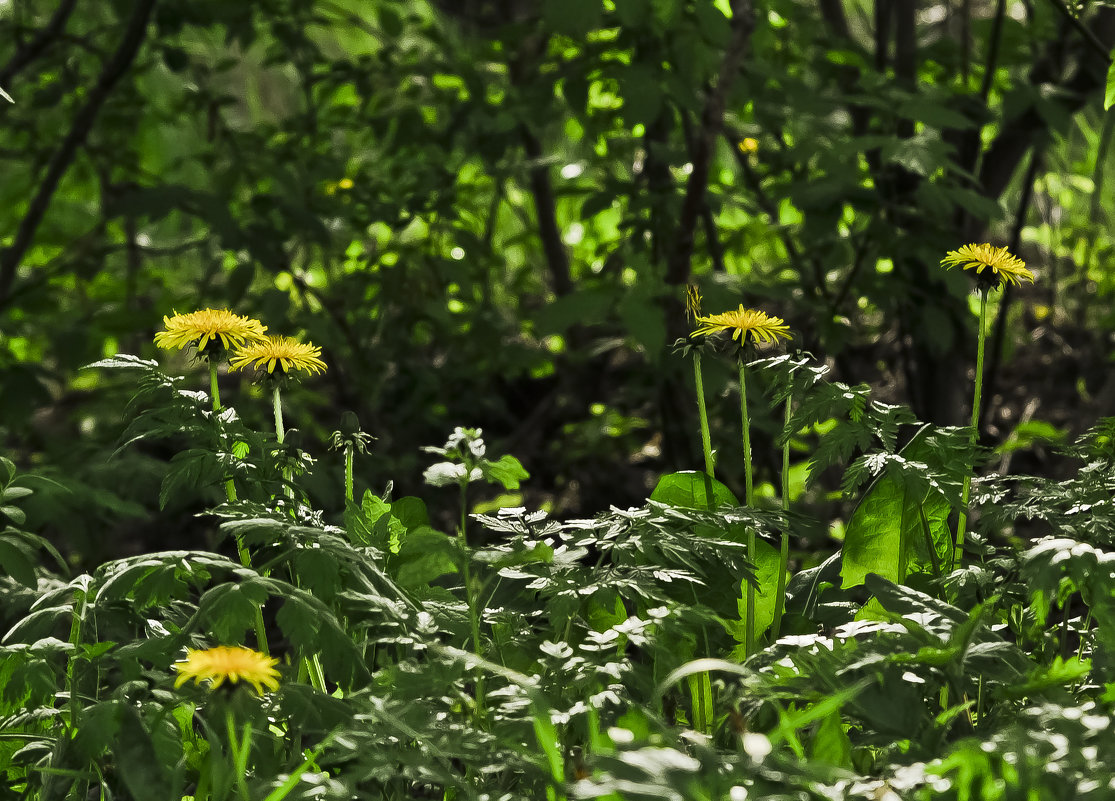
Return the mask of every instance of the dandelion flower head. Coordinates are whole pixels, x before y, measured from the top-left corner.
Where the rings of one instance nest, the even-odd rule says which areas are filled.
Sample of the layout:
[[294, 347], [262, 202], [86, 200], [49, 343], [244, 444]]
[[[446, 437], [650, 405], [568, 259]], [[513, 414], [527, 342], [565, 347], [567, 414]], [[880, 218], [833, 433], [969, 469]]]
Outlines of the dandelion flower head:
[[182, 349], [193, 344], [200, 353], [211, 345], [215, 347], [217, 342], [226, 350], [265, 338], [266, 327], [257, 320], [237, 315], [226, 309], [205, 309], [184, 314], [175, 313], [173, 317], [164, 317], [165, 330], [155, 334], [154, 341], [158, 347], [166, 349]]
[[694, 335], [707, 335], [730, 331], [732, 339], [739, 340], [741, 344], [746, 344], [749, 336], [756, 344], [777, 342], [779, 337], [790, 339], [789, 328], [781, 318], [770, 316], [759, 310], [747, 309], [741, 304], [737, 310], [697, 318], [698, 328], [694, 331]]
[[209, 689], [214, 690], [227, 680], [232, 683], [243, 681], [252, 685], [258, 694], [262, 695], [265, 687], [272, 691], [277, 690], [279, 685], [279, 673], [274, 667], [279, 660], [245, 647], [220, 646], [204, 650], [187, 649], [187, 658], [172, 665], [179, 675], [175, 681], [176, 689], [192, 679], [198, 684], [204, 679], [210, 682]]
[[988, 289], [994, 289], [1006, 283], [1018, 285], [1024, 281], [1034, 283], [1035, 275], [1026, 268], [1024, 261], [1013, 255], [1004, 247], [996, 247], [989, 244], [981, 244], [971, 243], [949, 252], [941, 262], [946, 268], [959, 267], [965, 270], [974, 270], [981, 287]]
[[320, 373], [326, 371], [326, 365], [320, 358], [321, 348], [310, 343], [302, 343], [290, 337], [265, 337], [264, 339], [250, 343], [237, 350], [230, 360], [230, 366], [233, 370], [251, 366], [261, 369], [266, 368], [267, 374], [274, 374], [277, 370], [282, 375], [289, 375], [297, 369], [311, 373]]

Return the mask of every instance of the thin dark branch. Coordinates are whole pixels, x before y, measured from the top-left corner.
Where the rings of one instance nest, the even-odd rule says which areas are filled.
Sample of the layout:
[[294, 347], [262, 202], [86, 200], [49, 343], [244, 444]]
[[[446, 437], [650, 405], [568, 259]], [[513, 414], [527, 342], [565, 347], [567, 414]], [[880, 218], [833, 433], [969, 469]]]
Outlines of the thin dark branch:
[[[754, 196], [759, 208], [768, 218], [777, 231], [792, 265], [801, 272], [806, 265], [805, 260], [789, 233], [779, 225], [779, 215], [777, 205], [763, 189], [760, 181], [748, 160], [748, 156], [733, 145], [732, 150], [750, 193]], [[821, 297], [827, 298], [826, 282], [819, 262], [814, 258], [809, 263], [812, 268], [814, 287]], [[725, 137], [730, 143], [738, 140], [732, 132], [726, 130]]]
[[726, 272], [723, 247], [720, 241], [718, 229], [710, 206], [707, 202], [702, 206], [701, 219], [703, 226], [707, 245], [714, 272]]
[[818, 4], [823, 18], [831, 31], [837, 36], [844, 39], [851, 39], [851, 33], [844, 9], [842, 0], [819, 0]]
[[731, 38], [725, 52], [716, 85], [709, 93], [702, 113], [700, 129], [694, 139], [692, 170], [687, 181], [686, 192], [679, 218], [674, 245], [666, 271], [666, 283], [676, 285], [686, 283], [689, 279], [696, 227], [706, 198], [709, 168], [715, 143], [722, 129], [727, 97], [749, 48], [751, 35], [755, 25], [751, 0], [732, 0]]
[[891, 14], [892, 0], [876, 0], [875, 4], [874, 25], [875, 47], [875, 68], [880, 73], [885, 74], [888, 64], [888, 45], [890, 40]]
[[115, 85], [125, 74], [137, 55], [146, 35], [148, 23], [157, 0], [137, 0], [119, 46], [109, 62], [105, 65], [95, 85], [89, 92], [86, 101], [76, 114], [69, 131], [49, 162], [37, 192], [33, 198], [10, 246], [0, 253], [0, 307], [7, 303], [18, 266], [33, 240], [35, 234], [46, 213], [55, 191], [93, 127], [99, 112]]
[[996, 10], [989, 35], [988, 50], [988, 56], [980, 91], [980, 98], [986, 104], [989, 96], [997, 66], [1001, 40], [1001, 36], [1006, 10], [1006, 0], [997, 0]]
[[[1050, 127], [1047, 115], [1040, 114], [1035, 106], [1031, 106], [1012, 119], [1003, 121], [999, 133], [986, 149], [979, 172], [979, 183], [985, 197], [995, 199], [1000, 196], [1026, 154], [1043, 137], [1049, 134]], [[1108, 60], [1105, 52], [1102, 58], [1089, 51], [1070, 78], [1060, 84], [1060, 102], [1067, 116], [1085, 104], [1090, 94], [1104, 85]], [[1115, 9], [1103, 7], [1097, 11], [1093, 28], [1100, 41], [1115, 41]], [[1030, 82], [1039, 83], [1033, 76]]]
[[[707, 249], [715, 272], [726, 272], [723, 247], [720, 241], [719, 233], [711, 207], [707, 200], [702, 205], [700, 217], [706, 240]], [[693, 127], [688, 113], [682, 110], [681, 117], [687, 149], [692, 159], [695, 145]]]
[[527, 126], [523, 124], [521, 131], [525, 152], [530, 162], [528, 169], [530, 186], [535, 206], [539, 235], [548, 264], [553, 292], [559, 296], [569, 294], [573, 289], [569, 259], [557, 220], [556, 201], [548, 166], [543, 159], [541, 144]]
[[8, 86], [15, 75], [46, 51], [53, 42], [57, 39], [64, 29], [76, 5], [77, 0], [63, 0], [49, 21], [29, 43], [19, 49], [0, 70], [0, 85]]
[[1063, 17], [1067, 23], [1077, 30], [1094, 52], [1106, 61], [1110, 63], [1109, 47], [1090, 29], [1062, 3], [1058, 0], [1050, 0], [1051, 3]]

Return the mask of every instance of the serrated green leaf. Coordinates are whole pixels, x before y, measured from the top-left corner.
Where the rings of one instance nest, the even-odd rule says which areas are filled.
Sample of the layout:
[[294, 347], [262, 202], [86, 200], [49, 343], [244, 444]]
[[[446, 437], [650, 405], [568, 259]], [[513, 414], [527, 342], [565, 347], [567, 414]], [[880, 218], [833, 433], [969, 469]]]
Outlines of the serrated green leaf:
[[285, 636], [290, 640], [293, 645], [304, 653], [312, 652], [320, 622], [318, 614], [304, 602], [296, 597], [286, 599], [276, 615], [276, 621]]
[[294, 558], [294, 565], [300, 584], [310, 590], [314, 595], [327, 602], [335, 596], [340, 584], [340, 572], [338, 564], [334, 556], [325, 550], [314, 548], [306, 548], [298, 551]]

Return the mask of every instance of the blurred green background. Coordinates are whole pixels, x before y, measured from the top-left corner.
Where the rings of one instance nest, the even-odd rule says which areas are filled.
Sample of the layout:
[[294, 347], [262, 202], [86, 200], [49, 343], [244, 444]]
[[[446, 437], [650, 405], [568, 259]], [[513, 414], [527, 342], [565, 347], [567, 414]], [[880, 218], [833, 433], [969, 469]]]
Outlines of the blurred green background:
[[[198, 545], [195, 512], [221, 497], [218, 486], [181, 509], [157, 510], [160, 479], [179, 442], [117, 450], [133, 382], [82, 366], [117, 351], [139, 354], [207, 382], [204, 366], [151, 344], [165, 314], [224, 306], [322, 346], [329, 371], [287, 394], [287, 421], [318, 460], [309, 483], [325, 505], [341, 485], [341, 459], [325, 445], [346, 410], [379, 440], [357, 466], [357, 490], [422, 493], [423, 446], [440, 444], [455, 425], [482, 426], [493, 451], [517, 454], [532, 475], [518, 501], [569, 517], [641, 502], [660, 473], [701, 465], [690, 365], [670, 348], [685, 331], [684, 284], [700, 285], [706, 313], [748, 304], [787, 319], [799, 348], [829, 364], [834, 380], [873, 385], [884, 401], [909, 403], [922, 420], [963, 424], [976, 341], [969, 280], [937, 266], [945, 252], [971, 240], [1011, 246], [1038, 275], [1037, 285], [1014, 291], [990, 338], [983, 435], [1010, 469], [1051, 460], [1048, 443], [1115, 412], [1109, 153], [1113, 117], [1103, 109], [1115, 10], [1097, 2], [1066, 8], [1057, 0], [763, 0], [260, 0], [251, 4], [224, 0], [0, 0], [0, 84], [15, 102], [0, 101], [0, 434], [3, 451], [28, 472], [30, 524], [88, 561], [154, 547]], [[705, 360], [720, 472], [730, 486], [743, 482], [731, 368]], [[223, 379], [223, 399], [266, 428], [270, 409], [260, 390], [236, 373]], [[755, 447], [760, 480], [773, 476], [780, 411], [767, 414], [759, 403]]]

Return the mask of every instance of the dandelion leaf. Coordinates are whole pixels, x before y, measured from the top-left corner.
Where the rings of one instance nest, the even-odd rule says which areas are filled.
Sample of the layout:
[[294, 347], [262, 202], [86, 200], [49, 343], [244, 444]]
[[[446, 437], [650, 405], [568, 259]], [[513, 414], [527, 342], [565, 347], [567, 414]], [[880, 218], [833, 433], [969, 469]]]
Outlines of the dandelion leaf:
[[842, 552], [842, 588], [861, 585], [868, 573], [875, 573], [896, 583], [902, 583], [911, 572], [939, 572], [951, 536], [947, 523], [950, 507], [948, 500], [927, 479], [923, 460], [930, 455], [926, 442], [929, 426], [923, 426], [897, 456], [902, 458], [880, 463], [881, 471], [858, 503], [847, 525]]

